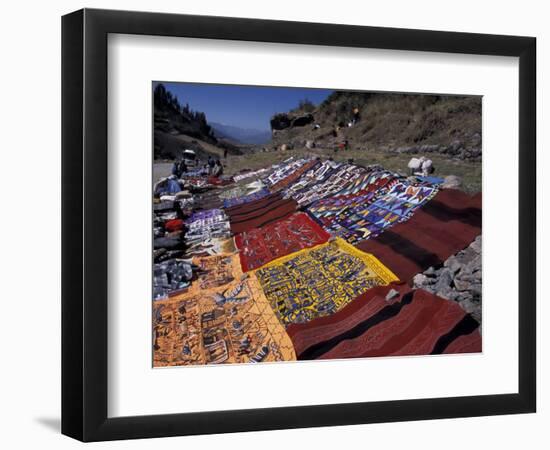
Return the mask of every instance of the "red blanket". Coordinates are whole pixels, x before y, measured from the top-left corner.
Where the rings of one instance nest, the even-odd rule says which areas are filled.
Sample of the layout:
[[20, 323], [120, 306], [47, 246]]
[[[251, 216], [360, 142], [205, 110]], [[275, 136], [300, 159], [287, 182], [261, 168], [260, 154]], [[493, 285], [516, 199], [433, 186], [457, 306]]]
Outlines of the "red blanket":
[[448, 189], [439, 192], [433, 199], [420, 209], [407, 221], [394, 226], [377, 237], [362, 242], [356, 246], [363, 251], [373, 254], [387, 266], [403, 281], [410, 281], [414, 275], [427, 269], [431, 266], [441, 265], [447, 258], [463, 249], [475, 239], [481, 232], [481, 193], [472, 197], [458, 190]]
[[292, 199], [279, 199], [268, 203], [251, 211], [237, 214], [232, 214], [229, 216], [230, 220], [231, 230], [234, 234], [246, 232], [269, 224], [285, 218], [289, 216], [297, 210], [297, 203]]
[[266, 197], [243, 204], [230, 207], [224, 209], [225, 213], [230, 217], [244, 214], [255, 211], [259, 209], [263, 208], [277, 200], [283, 199], [281, 193], [275, 193], [267, 196]]
[[[456, 303], [439, 297], [423, 290], [410, 290], [404, 285], [392, 285], [375, 287], [358, 297], [342, 310], [330, 316], [319, 318], [304, 324], [292, 324], [287, 327], [287, 332], [291, 338], [299, 360], [352, 358], [359, 357], [417, 355], [481, 352], [481, 337], [477, 322]], [[392, 289], [399, 290], [399, 295], [390, 300], [386, 300], [386, 295]]]
[[309, 248], [326, 242], [331, 236], [324, 230], [305, 213], [299, 212], [281, 220], [276, 221], [261, 228], [255, 228], [249, 231], [238, 234], [235, 238], [236, 245], [240, 252], [240, 259], [243, 272], [258, 268], [277, 258], [293, 253], [305, 248]]

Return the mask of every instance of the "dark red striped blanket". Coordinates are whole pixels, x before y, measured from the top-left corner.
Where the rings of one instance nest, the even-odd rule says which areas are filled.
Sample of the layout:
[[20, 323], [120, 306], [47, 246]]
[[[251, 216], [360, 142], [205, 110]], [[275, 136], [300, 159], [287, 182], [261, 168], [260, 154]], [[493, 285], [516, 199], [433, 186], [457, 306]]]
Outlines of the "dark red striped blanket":
[[[352, 358], [386, 356], [423, 355], [449, 353], [472, 353], [481, 351], [481, 337], [478, 323], [456, 303], [442, 298], [423, 290], [411, 290], [404, 284], [394, 284], [371, 288], [340, 311], [330, 316], [315, 319], [305, 324], [291, 324], [287, 328], [299, 360]], [[389, 300], [385, 297], [391, 289], [397, 290], [399, 295]]]
[[373, 254], [384, 264], [388, 267], [403, 281], [410, 281], [414, 275], [427, 269], [431, 266], [441, 265], [447, 258], [468, 246], [481, 232], [482, 219], [481, 206], [481, 194], [471, 196], [461, 191], [449, 189], [439, 191], [434, 198], [420, 209], [406, 222], [397, 224], [377, 237], [361, 242], [357, 246], [360, 250]]
[[288, 217], [297, 210], [297, 203], [292, 199], [283, 199], [279, 196], [264, 202], [261, 200], [256, 205], [245, 205], [250, 207], [238, 210], [238, 212], [225, 210], [230, 222], [231, 230], [234, 234], [246, 232]]

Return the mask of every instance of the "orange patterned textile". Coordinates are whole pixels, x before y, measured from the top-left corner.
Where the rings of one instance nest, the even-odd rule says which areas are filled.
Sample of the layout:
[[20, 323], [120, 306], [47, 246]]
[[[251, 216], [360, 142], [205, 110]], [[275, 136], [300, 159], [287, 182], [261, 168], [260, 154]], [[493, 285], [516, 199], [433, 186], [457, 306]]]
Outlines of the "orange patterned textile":
[[186, 292], [168, 299], [155, 302], [153, 306], [154, 367], [168, 366], [234, 363], [253, 363], [267, 361], [291, 361], [297, 359], [289, 337], [272, 310], [254, 274], [242, 274], [238, 255], [219, 255], [221, 256], [195, 258], [193, 262], [205, 270]]

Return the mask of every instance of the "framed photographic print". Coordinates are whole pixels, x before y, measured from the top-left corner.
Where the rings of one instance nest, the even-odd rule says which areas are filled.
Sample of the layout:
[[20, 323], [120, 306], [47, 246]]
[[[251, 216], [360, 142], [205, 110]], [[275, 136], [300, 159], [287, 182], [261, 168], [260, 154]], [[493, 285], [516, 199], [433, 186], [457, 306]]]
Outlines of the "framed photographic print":
[[92, 441], [535, 412], [536, 399], [535, 320], [536, 115], [535, 38], [523, 37], [86, 9], [62, 17], [63, 168], [62, 433], [84, 441]]

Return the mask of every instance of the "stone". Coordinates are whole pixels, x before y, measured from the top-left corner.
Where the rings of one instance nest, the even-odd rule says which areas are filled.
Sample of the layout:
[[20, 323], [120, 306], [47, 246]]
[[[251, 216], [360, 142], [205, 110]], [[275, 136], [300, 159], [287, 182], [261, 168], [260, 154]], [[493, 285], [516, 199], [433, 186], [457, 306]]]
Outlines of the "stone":
[[442, 298], [450, 300], [450, 295], [452, 292], [450, 288], [444, 288], [446, 289], [438, 290], [436, 293], [436, 295]]
[[294, 127], [302, 127], [311, 123], [315, 120], [313, 115], [308, 113], [303, 115], [292, 118], [292, 121], [291, 126]]
[[461, 178], [455, 175], [449, 175], [444, 178], [444, 182], [442, 183], [441, 187], [445, 189], [455, 189], [461, 186], [462, 182]]
[[386, 301], [390, 301], [394, 299], [399, 296], [399, 292], [397, 290], [393, 289], [391, 289], [387, 294], [385, 298]]
[[475, 296], [481, 297], [482, 293], [482, 284], [480, 283], [473, 283], [475, 284], [471, 284], [470, 292]]
[[449, 257], [444, 263], [444, 266], [450, 269], [453, 274], [457, 273], [458, 272], [463, 268], [463, 264], [458, 260], [456, 256], [452, 255], [454, 256]]
[[448, 268], [443, 268], [435, 285], [436, 292], [450, 287], [452, 280], [453, 282], [453, 277], [450, 269]]
[[436, 272], [433, 266], [430, 266], [424, 273], [424, 275], [429, 276], [427, 277], [432, 277], [436, 275]]
[[464, 300], [459, 301], [459, 305], [468, 313], [472, 313], [479, 307], [474, 302], [468, 299], [464, 299]]
[[423, 274], [419, 273], [414, 276], [413, 281], [414, 286], [419, 287], [421, 287], [427, 284], [429, 284], [428, 281], [428, 277], [427, 277]]
[[436, 292], [436, 295], [443, 298], [450, 300], [455, 301], [459, 298], [460, 294], [460, 293], [454, 290], [449, 287], [440, 290]]
[[470, 289], [471, 283], [465, 280], [456, 278], [453, 280], [455, 288], [459, 291], [466, 291]]
[[462, 143], [458, 140], [453, 140], [455, 141], [451, 142], [450, 146], [449, 146], [451, 150], [455, 153], [462, 147]]
[[439, 145], [434, 145], [426, 144], [420, 146], [419, 151], [423, 153], [428, 153], [437, 152], [439, 149]]
[[464, 270], [468, 273], [470, 274], [480, 270], [481, 268], [481, 255], [477, 255], [477, 256], [472, 259], [472, 260], [465, 264]]
[[476, 237], [476, 238], [469, 246], [469, 248], [473, 249], [477, 254], [481, 253], [482, 247], [482, 240], [481, 235], [480, 235]]

